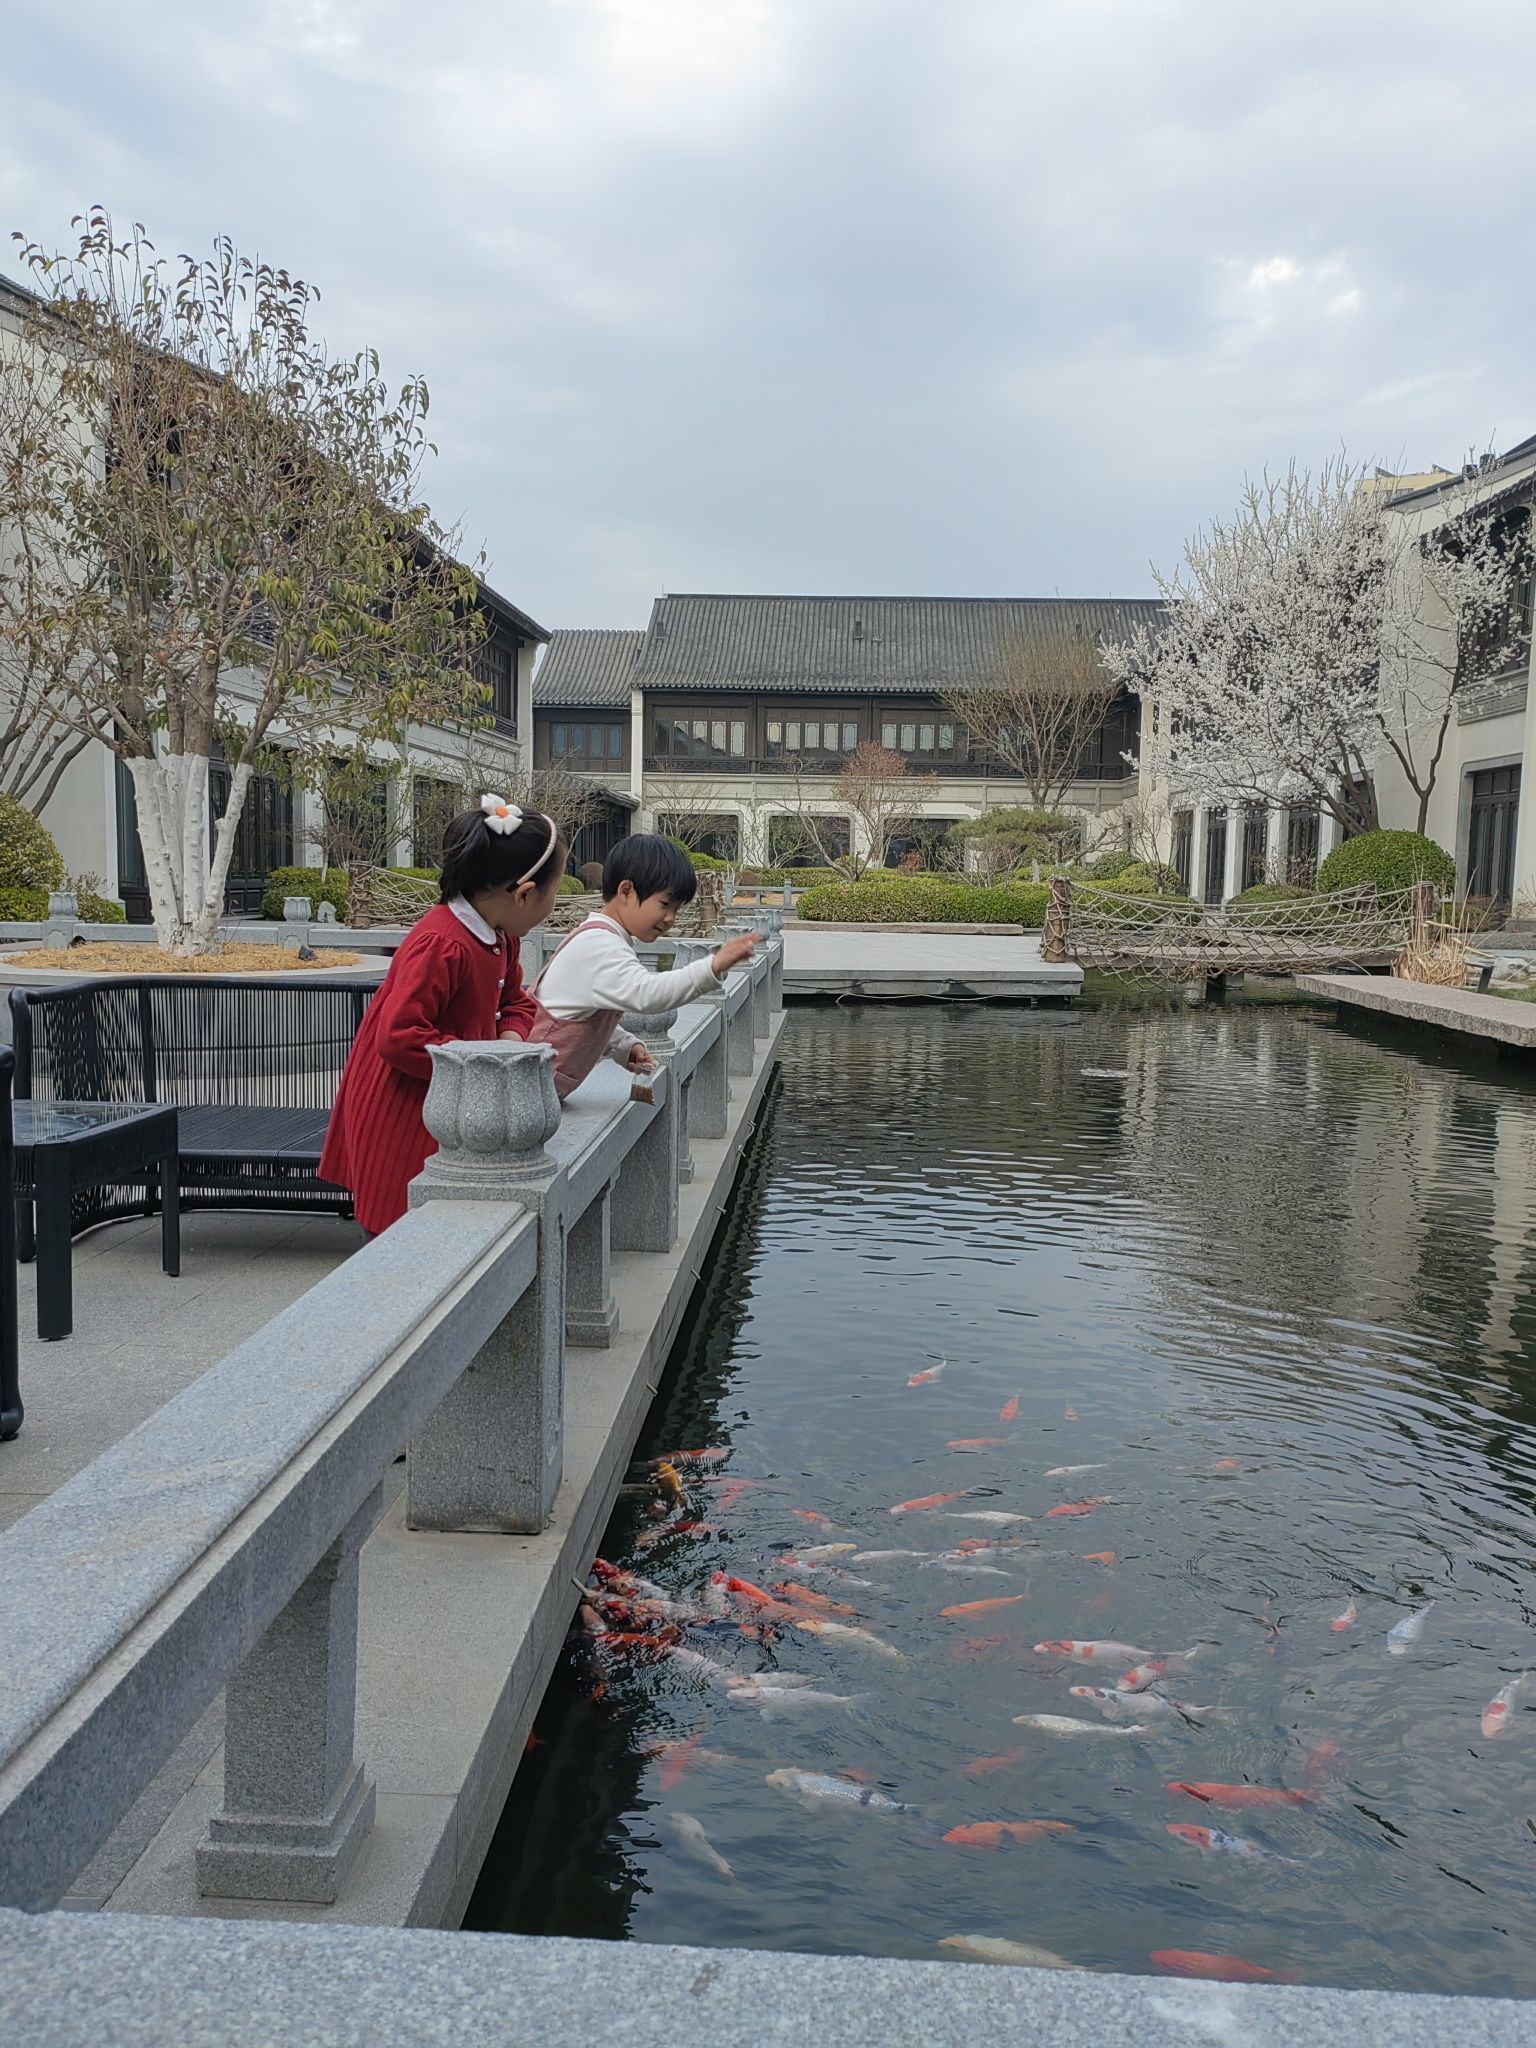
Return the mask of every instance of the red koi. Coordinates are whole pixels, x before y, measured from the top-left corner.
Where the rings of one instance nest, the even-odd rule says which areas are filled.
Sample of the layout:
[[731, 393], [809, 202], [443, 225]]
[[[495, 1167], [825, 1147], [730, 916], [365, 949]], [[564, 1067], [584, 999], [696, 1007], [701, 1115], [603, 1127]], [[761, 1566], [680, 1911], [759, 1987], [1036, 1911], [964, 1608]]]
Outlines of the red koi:
[[1351, 1600], [1347, 1606], [1331, 1623], [1331, 1632], [1342, 1633], [1353, 1627], [1358, 1619], [1358, 1611], [1356, 1602]]
[[1115, 1565], [1117, 1561], [1117, 1554], [1113, 1550], [1083, 1554], [1081, 1561], [1108, 1567]]
[[1092, 1513], [1097, 1507], [1108, 1504], [1108, 1497], [1095, 1497], [1085, 1500], [1058, 1505], [1047, 1511], [1046, 1518], [1082, 1517]]
[[974, 1489], [959, 1490], [918, 1497], [893, 1506], [888, 1512], [893, 1516], [899, 1516], [930, 1511], [947, 1505], [958, 1499], [970, 1497]]
[[1305, 1767], [1308, 1777], [1315, 1780], [1330, 1771], [1337, 1762], [1341, 1754], [1340, 1743], [1331, 1739], [1326, 1739], [1314, 1745], [1305, 1757]]
[[1176, 1949], [1162, 1949], [1150, 1952], [1149, 1959], [1155, 1967], [1171, 1975], [1227, 1982], [1254, 1982], [1275, 1980], [1277, 1972], [1238, 1957], [1205, 1952]]
[[1006, 1424], [1010, 1424], [1017, 1420], [1020, 1410], [1020, 1396], [1016, 1394], [1003, 1405], [999, 1412], [999, 1420]]
[[791, 1581], [776, 1583], [772, 1591], [782, 1599], [803, 1605], [816, 1611], [845, 1618], [857, 1618], [858, 1610], [854, 1606], [834, 1600], [812, 1589]]
[[993, 1849], [1001, 1847], [1005, 1842], [1024, 1843], [1050, 1836], [1074, 1833], [1076, 1829], [1070, 1824], [1046, 1820], [1031, 1820], [1022, 1822], [994, 1821], [966, 1824], [952, 1828], [943, 1835], [943, 1841], [952, 1845]]
[[679, 1783], [690, 1767], [702, 1742], [703, 1732], [700, 1728], [679, 1742], [667, 1746], [659, 1778], [660, 1790], [669, 1791]]
[[813, 1510], [801, 1508], [795, 1508], [790, 1511], [795, 1517], [809, 1524], [832, 1531], [838, 1531], [840, 1526], [825, 1515]]
[[1012, 1649], [1017, 1647], [1016, 1639], [1001, 1635], [993, 1635], [973, 1639], [956, 1647], [952, 1653], [956, 1660], [972, 1660], [988, 1656], [999, 1650]]
[[1315, 1802], [1315, 1794], [1304, 1791], [1203, 1781], [1169, 1781], [1166, 1788], [1169, 1792], [1186, 1795], [1216, 1806], [1232, 1810], [1256, 1809], [1305, 1805]]
[[1017, 1747], [1007, 1752], [997, 1755], [976, 1758], [962, 1767], [962, 1774], [970, 1778], [979, 1778], [1001, 1769], [1008, 1768], [1016, 1764], [1025, 1754], [1023, 1747]]
[[961, 1618], [995, 1611], [1021, 1602], [1027, 1598], [1026, 1594], [1021, 1593], [1010, 1596], [1001, 1596], [949, 1606], [941, 1610], [941, 1618]]

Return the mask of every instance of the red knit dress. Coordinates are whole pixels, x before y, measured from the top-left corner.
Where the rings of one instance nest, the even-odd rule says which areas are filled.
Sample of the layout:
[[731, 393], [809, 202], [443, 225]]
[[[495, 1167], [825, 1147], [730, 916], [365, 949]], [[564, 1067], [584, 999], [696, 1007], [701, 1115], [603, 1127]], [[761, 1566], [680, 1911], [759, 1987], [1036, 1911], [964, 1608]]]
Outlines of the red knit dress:
[[493, 947], [474, 935], [447, 904], [440, 904], [418, 921], [396, 953], [382, 985], [366, 1011], [339, 1086], [318, 1171], [320, 1178], [352, 1191], [357, 1221], [376, 1235], [406, 1212], [408, 1186], [435, 1147], [422, 1120], [431, 1067], [428, 1046], [454, 1040], [488, 1040], [509, 1031], [525, 1039], [537, 1015], [535, 1003], [521, 982], [519, 940], [502, 936]]

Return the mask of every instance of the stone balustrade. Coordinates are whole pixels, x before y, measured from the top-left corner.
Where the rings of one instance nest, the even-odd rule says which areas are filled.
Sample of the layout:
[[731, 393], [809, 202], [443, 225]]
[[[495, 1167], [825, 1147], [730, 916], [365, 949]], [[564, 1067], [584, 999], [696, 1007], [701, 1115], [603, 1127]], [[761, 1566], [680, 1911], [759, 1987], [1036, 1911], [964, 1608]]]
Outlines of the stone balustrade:
[[602, 1080], [557, 1104], [550, 1047], [510, 1040], [436, 1047], [425, 1118], [439, 1148], [411, 1189], [409, 1213], [9, 1530], [0, 1614], [0, 1906], [52, 1907], [221, 1690], [226, 1694], [223, 1798], [196, 1850], [197, 1886], [206, 1897], [325, 1904], [337, 1900], [373, 1823], [375, 1790], [354, 1742], [359, 1550], [376, 1524], [396, 1451], [407, 1445], [407, 1520], [421, 1531], [536, 1533], [550, 1526], [562, 1477], [568, 1347], [608, 1347], [620, 1325], [610, 1281], [614, 1253], [670, 1253], [679, 1232], [679, 1188], [690, 1137], [724, 1136], [736, 1076], [751, 1072], [781, 984], [781, 941], [775, 936], [704, 1001], [684, 1006], [662, 1041], [648, 1102]]

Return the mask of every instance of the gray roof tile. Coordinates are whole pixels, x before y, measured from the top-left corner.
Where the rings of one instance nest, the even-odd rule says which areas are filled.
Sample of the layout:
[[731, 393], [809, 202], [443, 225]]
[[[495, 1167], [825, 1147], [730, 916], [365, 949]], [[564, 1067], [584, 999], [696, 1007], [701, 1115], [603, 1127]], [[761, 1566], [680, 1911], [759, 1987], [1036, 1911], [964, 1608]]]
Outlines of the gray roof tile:
[[1006, 647], [1067, 621], [1107, 638], [1121, 638], [1162, 610], [1158, 599], [815, 597], [679, 594], [657, 598], [634, 672], [634, 683], [648, 690], [775, 691], [798, 688], [872, 695], [920, 693], [985, 679]]
[[533, 702], [537, 708], [627, 708], [630, 700], [631, 674], [645, 635], [641, 630], [580, 629], [555, 631], [533, 678]]

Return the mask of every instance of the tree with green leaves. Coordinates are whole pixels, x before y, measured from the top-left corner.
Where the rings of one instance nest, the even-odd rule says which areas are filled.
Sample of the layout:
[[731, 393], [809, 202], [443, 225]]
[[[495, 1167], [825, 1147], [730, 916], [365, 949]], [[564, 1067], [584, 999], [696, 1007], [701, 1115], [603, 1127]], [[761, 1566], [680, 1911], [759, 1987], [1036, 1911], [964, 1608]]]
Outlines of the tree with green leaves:
[[[475, 575], [421, 497], [429, 392], [419, 377], [391, 389], [372, 350], [335, 357], [311, 326], [317, 294], [306, 282], [219, 239], [210, 258], [160, 258], [140, 226], [120, 241], [109, 216], [99, 208], [77, 220], [78, 248], [69, 256], [22, 242], [40, 301], [19, 332], [0, 337], [0, 623], [48, 716], [64, 734], [102, 741], [123, 759], [133, 779], [153, 916], [162, 946], [184, 955], [207, 951], [216, 939], [231, 856], [250, 781], [275, 749], [296, 782], [314, 777], [341, 751], [402, 743], [410, 724], [475, 722], [488, 698], [470, 669], [483, 630]], [[231, 772], [228, 802], [216, 825], [210, 822], [210, 766], [220, 748]]]

